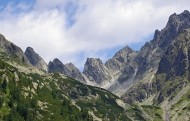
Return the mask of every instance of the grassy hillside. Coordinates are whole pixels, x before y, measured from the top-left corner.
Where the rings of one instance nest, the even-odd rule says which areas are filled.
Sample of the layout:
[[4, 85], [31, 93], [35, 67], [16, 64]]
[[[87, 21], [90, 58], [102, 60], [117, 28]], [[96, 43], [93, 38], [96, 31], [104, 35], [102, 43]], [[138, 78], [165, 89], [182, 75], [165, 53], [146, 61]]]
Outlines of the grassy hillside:
[[85, 85], [73, 79], [57, 73], [50, 74], [36, 73], [35, 74], [31, 67], [27, 70], [31, 70], [31, 72], [23, 72], [23, 68], [27, 69], [27, 66], [22, 64], [15, 63], [13, 59], [5, 58], [5, 56], [1, 56], [0, 63], [0, 120], [15, 121], [20, 121], [25, 120], [30, 121], [37, 120], [68, 121], [81, 121], [102, 120], [119, 121], [142, 120], [146, 120], [146, 116], [143, 116], [143, 111], [138, 106], [130, 105], [126, 104], [113, 94], [103, 89]]

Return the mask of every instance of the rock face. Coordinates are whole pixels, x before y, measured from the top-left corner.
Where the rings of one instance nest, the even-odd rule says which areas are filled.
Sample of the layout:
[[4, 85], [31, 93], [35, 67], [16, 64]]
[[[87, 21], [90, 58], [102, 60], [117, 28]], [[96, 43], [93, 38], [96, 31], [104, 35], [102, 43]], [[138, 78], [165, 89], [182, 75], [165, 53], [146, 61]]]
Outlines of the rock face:
[[171, 78], [177, 77], [178, 76], [182, 76], [188, 71], [189, 67], [189, 60], [190, 42], [190, 29], [187, 29], [180, 33], [180, 35], [175, 39], [174, 43], [171, 44], [168, 48], [164, 55], [163, 55], [159, 64], [159, 65], [158, 69], [157, 74], [160, 74], [165, 73], [166, 74], [166, 78], [167, 80]]
[[145, 44], [141, 49], [136, 59], [136, 61], [138, 65], [137, 77], [138, 79], [142, 79], [146, 74], [147, 76], [147, 72], [149, 73], [150, 71], [157, 70], [158, 66], [159, 63], [161, 58], [170, 44], [171, 44], [173, 40], [178, 34], [180, 32], [190, 27], [190, 14], [188, 11], [184, 11], [184, 12], [178, 15], [176, 14], [171, 15], [169, 18], [169, 20], [165, 28], [160, 31], [158, 30], [155, 31], [155, 34], [153, 40]]
[[190, 49], [190, 28], [179, 33], [177, 36], [169, 46], [159, 62], [158, 69], [152, 82], [147, 83], [141, 83], [129, 89], [122, 97], [126, 102], [130, 102], [137, 101], [141, 102], [147, 99], [152, 96], [153, 96], [152, 101], [152, 103], [156, 104], [160, 104], [161, 103], [165, 100], [169, 99], [169, 103], [180, 91], [188, 85], [189, 85], [189, 81], [190, 77], [189, 78], [190, 73], [189, 68], [190, 60], [189, 62], [190, 56], [189, 57]]
[[[147, 82], [151, 82], [158, 68], [160, 60], [165, 53], [167, 49], [174, 40], [178, 35], [179, 33], [188, 28], [190, 28], [190, 14], [188, 11], [184, 11], [184, 12], [178, 15], [176, 14], [171, 15], [165, 28], [160, 31], [158, 30], [155, 31], [154, 37], [151, 41], [146, 43], [141, 49], [138, 53], [134, 60], [134, 62], [137, 68], [136, 69], [137, 71], [135, 76], [133, 80], [135, 82], [140, 82], [138, 81]], [[128, 73], [124, 73], [124, 75], [126, 74]]]
[[30, 64], [25, 55], [21, 49], [21, 48], [17, 46], [11, 42], [9, 42], [1, 33], [0, 35], [0, 51], [4, 53], [12, 58], [16, 61], [18, 61], [28, 65], [30, 65]]
[[180, 89], [187, 84], [186, 80], [189, 80], [189, 59], [190, 59], [189, 55], [190, 49], [189, 51], [190, 45], [190, 14], [188, 11], [184, 11], [184, 12], [178, 15], [174, 14], [170, 16], [169, 20], [166, 26], [163, 30], [155, 32], [154, 39], [148, 43], [143, 46], [136, 58], [136, 62], [138, 66], [138, 70], [136, 76], [134, 80], [140, 80], [140, 83], [136, 84], [131, 88], [122, 96], [124, 100], [129, 101], [133, 101], [135, 100], [140, 102], [154, 95], [154, 103], [159, 104], [165, 100], [165, 99], [169, 98], [169, 102], [175, 95], [175, 94], [179, 93]]
[[137, 53], [133, 50], [127, 46], [125, 47], [116, 53], [112, 58], [107, 61], [106, 61], [105, 65], [111, 72], [115, 73], [119, 72], [124, 69], [124, 66], [133, 62], [130, 62], [133, 60]]
[[54, 60], [49, 62], [48, 67], [48, 72], [51, 73], [58, 72], [63, 73], [67, 72], [68, 74], [69, 71], [59, 59], [55, 58]]
[[99, 85], [101, 85], [107, 81], [110, 81], [112, 77], [111, 76], [108, 70], [101, 60], [97, 58], [96, 59], [94, 58], [87, 58], [87, 60], [84, 66], [83, 74], [89, 79], [89, 81], [93, 82]]
[[[156, 98], [157, 102], [157, 103], [161, 103], [163, 101], [168, 97], [173, 98], [175, 93], [178, 93], [181, 89], [187, 85], [188, 85], [189, 82], [185, 82], [190, 79], [189, 63], [190, 64], [189, 58], [190, 58], [189, 54], [190, 50], [190, 28], [185, 30], [184, 30], [178, 34], [178, 35], [174, 40], [172, 44], [168, 47], [164, 55], [163, 55], [159, 64], [158, 70], [156, 74], [156, 78], [158, 93], [160, 90], [160, 94], [158, 94], [158, 98]], [[166, 84], [171, 82], [172, 84], [168, 87], [166, 86]]]
[[43, 71], [47, 72], [47, 65], [45, 61], [32, 49], [34, 48], [28, 47], [27, 48], [25, 52], [25, 54], [27, 58], [33, 66], [34, 66]]
[[85, 82], [85, 80], [82, 75], [80, 71], [71, 63], [64, 65], [60, 60], [56, 58], [57, 59], [53, 59], [55, 60], [49, 62], [48, 67], [48, 72], [51, 73], [59, 72], [68, 76], [69, 77], [71, 77], [82, 82]]
[[131, 78], [131, 76], [135, 73], [136, 65], [134, 62], [134, 58], [137, 56], [137, 52], [131, 49], [131, 48], [127, 46], [125, 47], [119, 51], [110, 59], [105, 63], [106, 68], [107, 67], [114, 77], [114, 80], [117, 80], [122, 83], [123, 82], [130, 78]]
[[[154, 37], [151, 41], [146, 43], [140, 50], [139, 52], [133, 51], [131, 48], [127, 47], [124, 48], [119, 51], [110, 59], [104, 64], [98, 59], [87, 59], [84, 69], [83, 73], [87, 76], [89, 80], [95, 82], [100, 85], [97, 86], [104, 87], [100, 84], [113, 80], [115, 80], [111, 83], [107, 89], [115, 93], [116, 94], [123, 95], [127, 90], [131, 88], [133, 90], [131, 87], [134, 87], [137, 83], [142, 83], [143, 87], [143, 89], [147, 89], [149, 84], [146, 83], [152, 83], [154, 86], [153, 82], [156, 76], [157, 71], [159, 72], [160, 69], [165, 68], [164, 66], [159, 67], [159, 65], [160, 61], [164, 63], [166, 67], [169, 67], [164, 71], [168, 71], [170, 64], [169, 64], [168, 60], [161, 60], [166, 53], [166, 52], [169, 47], [174, 41], [177, 36], [183, 31], [189, 28], [190, 28], [190, 14], [188, 11], [184, 11], [184, 12], [178, 15], [174, 13], [174, 14], [170, 16], [168, 21], [166, 27], [160, 31], [158, 30], [155, 31]], [[185, 58], [184, 52], [179, 52], [181, 53], [177, 56], [180, 56], [180, 58]], [[145, 98], [148, 94], [146, 94], [146, 96], [144, 94], [140, 96]], [[175, 72], [172, 76], [174, 75], [178, 75], [179, 73]], [[184, 72], [184, 70], [181, 70], [180, 73]], [[181, 66], [186, 66], [184, 65], [178, 65]], [[168, 63], [167, 65], [166, 62], [168, 62]], [[133, 92], [135, 91], [130, 91]], [[130, 93], [133, 94], [135, 93]]]
[[71, 75], [67, 75], [74, 78], [75, 78], [75, 79], [80, 81], [85, 82], [85, 80], [82, 74], [79, 69], [74, 66], [74, 64], [70, 63], [66, 64], [65, 65], [68, 70], [69, 70], [70, 74]]
[[[115, 81], [119, 81], [121, 84], [124, 80], [125, 81], [131, 77], [135, 72], [135, 65], [133, 62], [135, 61], [133, 61], [137, 54], [138, 53], [127, 46], [126, 46], [115, 54], [112, 58], [105, 62], [105, 64], [99, 59], [92, 58], [88, 58], [85, 64], [83, 73], [89, 80], [90, 81], [96, 83], [98, 87], [99, 86], [104, 88], [105, 86], [105, 85], [109, 84], [110, 85], [105, 87], [108, 89], [112, 86], [112, 90], [114, 86], [114, 88], [116, 88], [114, 84], [111, 84]], [[125, 75], [121, 75], [124, 73], [125, 73]], [[126, 72], [130, 72], [126, 74]], [[127, 65], [129, 66], [126, 66]]]

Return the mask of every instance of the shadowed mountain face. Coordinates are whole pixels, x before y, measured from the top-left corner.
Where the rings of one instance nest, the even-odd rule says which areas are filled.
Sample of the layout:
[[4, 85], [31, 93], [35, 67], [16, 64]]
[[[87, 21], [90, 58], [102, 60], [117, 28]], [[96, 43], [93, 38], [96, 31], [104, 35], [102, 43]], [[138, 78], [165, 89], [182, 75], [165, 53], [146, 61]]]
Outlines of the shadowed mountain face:
[[101, 60], [97, 58], [98, 59], [92, 58], [88, 58], [84, 66], [84, 68], [83, 72], [89, 80], [90, 81], [100, 85], [105, 81], [105, 82], [111, 80], [111, 76], [107, 69], [104, 65], [102, 61]]
[[68, 74], [68, 76], [73, 77], [74, 77], [74, 79], [78, 80], [84, 83], [85, 82], [86, 82], [82, 74], [79, 69], [75, 67], [73, 63], [69, 63], [65, 64], [65, 65], [67, 69], [68, 69], [70, 74]]
[[[180, 33], [186, 29], [190, 28], [190, 14], [188, 11], [184, 11], [184, 12], [178, 15], [176, 14], [171, 15], [165, 28], [160, 31], [156, 29], [154, 37], [150, 42], [148, 42], [141, 48], [139, 52], [134, 52], [131, 48], [127, 47], [124, 48], [119, 51], [110, 59], [104, 64], [94, 63], [87, 60], [84, 71], [83, 73], [92, 80], [98, 84], [101, 82], [109, 83], [110, 82], [106, 80], [114, 80], [113, 82], [109, 84], [109, 88], [108, 86], [107, 89], [119, 95], [121, 95], [138, 82], [142, 82], [143, 83], [148, 82], [152, 82], [159, 67], [160, 69], [159, 64], [161, 59], [167, 50], [169, 46], [173, 43], [174, 40], [179, 34]], [[87, 66], [86, 68], [86, 65], [99, 65], [93, 67]], [[169, 67], [169, 64], [164, 65]], [[98, 78], [95, 76], [99, 75]], [[102, 70], [106, 70], [107, 71], [102, 71]]]
[[27, 48], [25, 52], [25, 54], [27, 58], [30, 62], [32, 65], [41, 70], [47, 72], [47, 65], [45, 61], [32, 49], [34, 48], [28, 47]]
[[[184, 11], [184, 12], [178, 15], [174, 14], [170, 16], [169, 20], [166, 26], [163, 30], [159, 31], [157, 30], [155, 33], [154, 39], [148, 43], [145, 44], [140, 51], [136, 59], [137, 64], [138, 66], [138, 70], [136, 75], [136, 79], [140, 80], [131, 87], [122, 95], [122, 99], [129, 103], [138, 102], [142, 104], [147, 104], [160, 105], [163, 109], [164, 114], [163, 116], [164, 120], [178, 121], [179, 120], [189, 120], [190, 116], [186, 114], [188, 113], [190, 108], [190, 97], [189, 99], [190, 91], [190, 65], [189, 67], [190, 61], [190, 14], [188, 11]], [[143, 78], [147, 76], [149, 78]], [[154, 73], [151, 71], [154, 70]]]
[[136, 53], [135, 51], [130, 48], [130, 47], [127, 46], [125, 47], [116, 53], [112, 58], [107, 61], [106, 61], [105, 65], [111, 72], [116, 73], [119, 71], [121, 71], [124, 67], [126, 65], [132, 62], [129, 61], [133, 60], [134, 56], [135, 58]]
[[4, 36], [0, 34], [0, 52], [1, 52], [11, 57], [16, 58], [14, 59], [24, 63], [25, 64], [31, 65], [30, 64], [30, 63], [27, 59], [25, 55], [21, 49], [21, 48], [17, 46], [11, 42], [8, 41]]
[[151, 70], [154, 69], [154, 70], [158, 68], [158, 63], [159, 63], [161, 58], [170, 44], [171, 44], [173, 40], [179, 33], [185, 29], [190, 27], [190, 14], [188, 11], [184, 11], [184, 12], [178, 15], [174, 14], [169, 17], [169, 20], [165, 28], [160, 31], [156, 30], [155, 33], [153, 40], [145, 44], [141, 49], [136, 59], [136, 61], [138, 65], [137, 78], [142, 78], [146, 72]]
[[[190, 61], [189, 63], [190, 41], [190, 29], [185, 29], [177, 35], [175, 39], [174, 38], [171, 44], [170, 44], [161, 58], [159, 63], [158, 66], [157, 72], [155, 73], [154, 77], [151, 82], [142, 82], [129, 89], [123, 96], [126, 100], [137, 100], [141, 102], [142, 101], [148, 97], [154, 94], [156, 94], [160, 95], [159, 92], [162, 91], [164, 91], [160, 94], [162, 95], [162, 93], [166, 93], [170, 88], [177, 89], [177, 86], [174, 84], [182, 83], [183, 85], [184, 81], [189, 80], [189, 67]], [[169, 86], [167, 83], [173, 83], [170, 87], [166, 87], [164, 86]], [[164, 100], [157, 101], [160, 103]], [[184, 79], [182, 82], [180, 78], [182, 78]], [[169, 91], [167, 95], [170, 96]], [[179, 80], [175, 80], [178, 78], [179, 78]], [[156, 100], [157, 100], [158, 96], [157, 99], [155, 96]], [[130, 99], [128, 98], [129, 96], [130, 98]], [[133, 96], [134, 98], [134, 99], [132, 98]]]
[[85, 82], [85, 80], [80, 71], [71, 63], [64, 65], [60, 60], [56, 58], [57, 59], [53, 59], [55, 60], [49, 62], [48, 67], [48, 72], [51, 73], [59, 72], [66, 75], [67, 76], [71, 77], [82, 82]]

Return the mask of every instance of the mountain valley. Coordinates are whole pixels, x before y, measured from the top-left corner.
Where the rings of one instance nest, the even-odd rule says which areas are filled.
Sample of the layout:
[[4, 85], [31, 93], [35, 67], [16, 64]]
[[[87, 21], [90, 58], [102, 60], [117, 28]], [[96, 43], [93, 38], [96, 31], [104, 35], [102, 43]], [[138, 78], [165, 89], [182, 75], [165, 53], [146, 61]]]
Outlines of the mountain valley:
[[190, 12], [186, 10], [180, 14], [171, 14], [165, 28], [155, 31], [153, 39], [145, 44], [139, 51], [135, 51], [127, 46], [115, 53], [115, 55], [104, 63], [98, 58], [87, 58], [84, 68], [82, 72], [78, 69], [72, 63], [64, 64], [57, 58], [47, 64], [40, 55], [35, 52], [32, 47], [28, 47], [24, 53], [20, 47], [7, 40], [4, 36], [0, 34], [0, 116], [0, 120], [13, 121], [36, 121], [40, 120], [65, 121], [151, 121], [190, 121], [190, 33]]

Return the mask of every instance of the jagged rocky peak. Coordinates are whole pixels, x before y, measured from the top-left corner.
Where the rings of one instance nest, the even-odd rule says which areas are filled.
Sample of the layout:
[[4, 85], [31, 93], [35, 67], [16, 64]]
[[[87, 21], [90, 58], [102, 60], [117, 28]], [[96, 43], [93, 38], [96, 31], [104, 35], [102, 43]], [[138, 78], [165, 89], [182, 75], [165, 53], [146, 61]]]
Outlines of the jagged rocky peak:
[[143, 77], [139, 75], [145, 74], [149, 70], [155, 69], [154, 70], [158, 68], [158, 63], [159, 63], [162, 56], [168, 47], [172, 42], [177, 35], [182, 31], [188, 28], [190, 28], [190, 13], [187, 11], [182, 12], [184, 13], [178, 14], [175, 13], [170, 16], [168, 21], [166, 27], [160, 31], [158, 30], [155, 31], [155, 33], [154, 37], [152, 41], [146, 43], [141, 49], [136, 59], [139, 68], [137, 74], [141, 78]]
[[183, 29], [189, 28], [190, 26], [190, 15], [189, 11], [186, 10], [182, 13], [177, 15], [176, 13], [172, 14], [169, 18], [168, 22], [165, 29], [167, 29], [172, 32], [173, 35], [178, 33], [179, 32]]
[[99, 65], [103, 65], [102, 59], [101, 61], [99, 58], [87, 58], [86, 64], [88, 65], [95, 66]]
[[190, 46], [190, 29], [188, 29], [183, 31], [182, 31], [173, 42], [167, 49], [167, 50], [161, 59], [161, 61], [160, 61], [157, 73], [160, 74], [165, 73], [168, 80], [170, 77], [183, 76], [187, 72], [189, 68], [189, 64]]
[[161, 31], [160, 31], [157, 29], [156, 29], [154, 34], [154, 38], [155, 40], [159, 38]]
[[71, 71], [77, 69], [78, 70], [74, 65], [73, 63], [68, 63], [64, 65]]
[[[162, 49], [166, 49], [170, 44], [171, 42], [177, 35], [179, 33], [185, 29], [189, 28], [190, 26], [190, 12], [186, 10], [183, 13], [179, 14], [177, 14], [175, 13], [170, 16], [165, 28], [160, 31], [158, 30], [155, 31], [154, 37], [152, 42], [150, 42], [147, 44], [146, 45], [150, 44], [149, 46], [152, 48], [161, 47]], [[144, 49], [144, 48], [145, 47], [141, 48]]]
[[80, 69], [78, 69], [71, 63], [69, 63], [65, 65], [58, 59], [56, 57], [54, 60], [49, 62], [48, 67], [48, 71], [49, 73], [53, 73], [58, 72], [66, 75], [67, 76], [75, 79], [82, 82], [85, 82], [85, 80], [82, 74], [79, 70]]
[[65, 64], [66, 68], [70, 71], [71, 78], [72, 76], [73, 78], [82, 82], [86, 82], [82, 74], [78, 68], [76, 67], [75, 66], [73, 63], [69, 63]]
[[169, 18], [169, 22], [168, 23], [172, 22], [185, 21], [189, 19], [190, 13], [188, 10], [183, 10], [185, 11], [180, 14], [175, 14], [177, 13], [172, 14]]
[[113, 58], [116, 58], [118, 61], [123, 62], [124, 62], [127, 57], [131, 54], [131, 53], [136, 52], [129, 47], [127, 46], [125, 47], [116, 53]]
[[135, 54], [132, 54], [135, 52], [130, 51], [128, 51], [132, 49], [125, 48], [115, 54], [115, 56], [106, 62], [105, 65], [107, 67], [114, 77], [114, 80], [116, 80], [120, 82], [139, 82], [139, 81], [143, 82], [147, 81], [151, 82], [157, 70], [161, 59], [167, 49], [178, 35], [179, 33], [188, 28], [190, 28], [190, 15], [189, 11], [184, 11], [183, 13], [179, 14], [174, 14], [170, 16], [168, 21], [166, 27], [160, 31], [158, 30], [155, 31], [154, 37], [151, 41], [146, 43], [141, 49], [140, 51]]
[[105, 65], [109, 70], [114, 71], [120, 71], [125, 67], [123, 66], [127, 63], [131, 63], [129, 62], [132, 61], [137, 54], [138, 53], [129, 47], [127, 46], [117, 52], [112, 58], [107, 61], [106, 61]]
[[28, 47], [27, 46], [25, 53], [25, 54], [27, 58], [33, 66], [34, 66], [43, 71], [47, 72], [47, 65], [45, 61], [39, 56], [40, 55], [36, 53], [33, 49], [34, 48]]
[[98, 58], [87, 58], [87, 60], [84, 66], [84, 68], [83, 72], [85, 76], [90, 80], [88, 81], [91, 81], [97, 84], [100, 84], [101, 86], [102, 83], [107, 81], [111, 79], [111, 77], [107, 69], [104, 65], [102, 61]]
[[54, 60], [49, 62], [48, 67], [48, 72], [50, 73], [59, 72], [65, 74], [65, 71], [69, 71], [59, 59], [55, 58]]
[[177, 35], [177, 36], [172, 42], [167, 49], [164, 54], [161, 58], [161, 60], [159, 63], [158, 69], [155, 75], [155, 79], [150, 85], [150, 82], [142, 84], [135, 88], [135, 87], [131, 89], [126, 92], [127, 95], [124, 95], [125, 99], [129, 100], [131, 100], [134, 96], [136, 100], [144, 101], [147, 97], [147, 99], [152, 95], [156, 95], [154, 94], [158, 95], [154, 97], [154, 104], [159, 104], [163, 102], [165, 100], [169, 99], [169, 101], [171, 101], [171, 99], [177, 100], [174, 97], [178, 92], [181, 96], [180, 92], [183, 88], [184, 89], [189, 83], [190, 76], [189, 78], [190, 70], [190, 66], [189, 68], [190, 62], [190, 29], [186, 30], [184, 30]]
[[[153, 40], [145, 44], [143, 48], [141, 49], [137, 58], [138, 69], [137, 74], [138, 78], [143, 84], [137, 83], [138, 87], [134, 87], [126, 91], [126, 95], [122, 96], [131, 100], [127, 97], [133, 98], [133, 96], [138, 100], [143, 100], [150, 97], [151, 93], [157, 93], [156, 88], [159, 93], [154, 100], [160, 100], [157, 102], [162, 102], [165, 96], [168, 100], [169, 95], [180, 88], [181, 89], [180, 84], [183, 84], [186, 79], [179, 80], [182, 78], [186, 78], [190, 79], [189, 75], [190, 71], [190, 44], [190, 14], [188, 11], [184, 11], [184, 12], [178, 15], [174, 14], [170, 17], [167, 26], [163, 30], [155, 32], [155, 36]], [[172, 82], [168, 88], [169, 80]]]
[[13, 43], [9, 41], [1, 34], [0, 35], [0, 51], [8, 55], [9, 56], [14, 56], [14, 59], [16, 59], [23, 63], [28, 64], [26, 65], [30, 65], [30, 64], [26, 57], [21, 48], [17, 46]]

